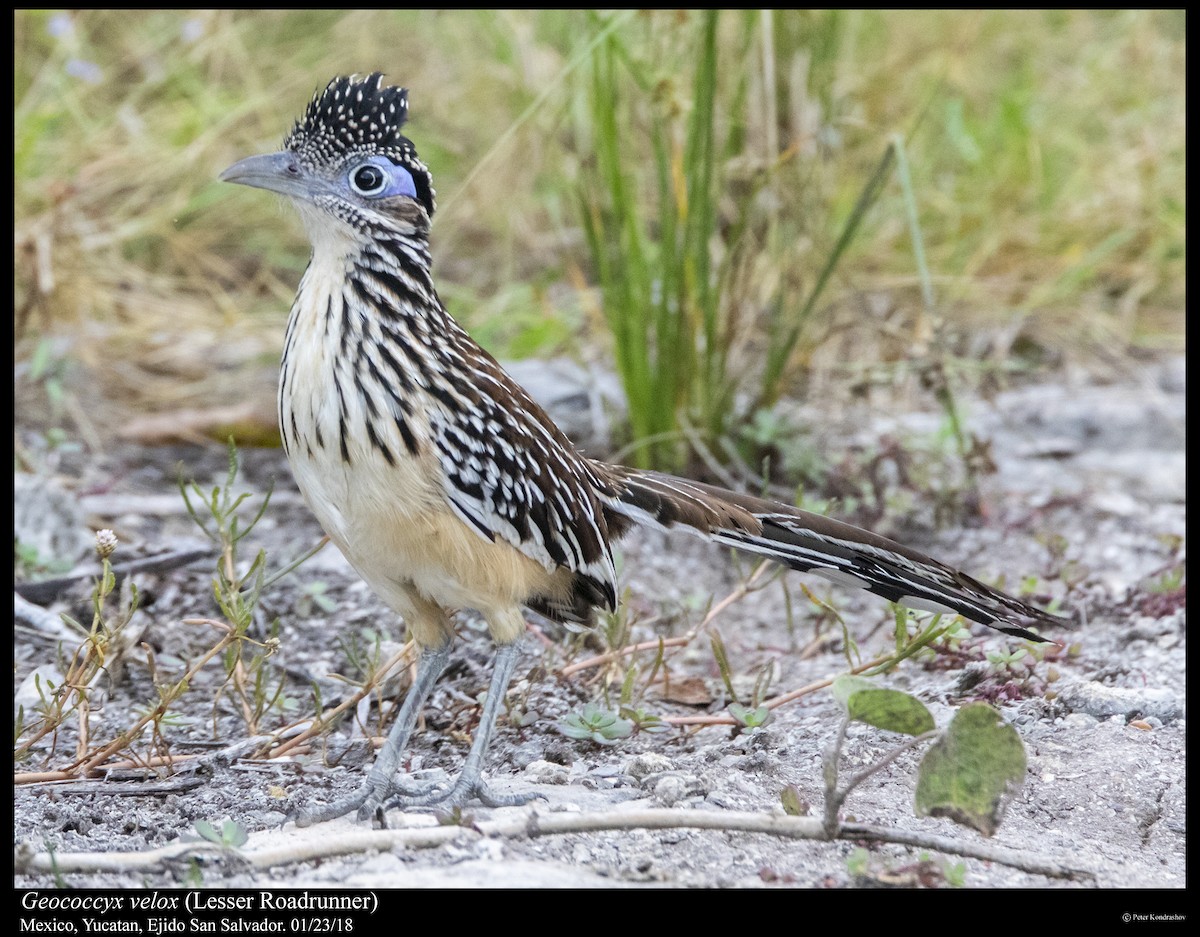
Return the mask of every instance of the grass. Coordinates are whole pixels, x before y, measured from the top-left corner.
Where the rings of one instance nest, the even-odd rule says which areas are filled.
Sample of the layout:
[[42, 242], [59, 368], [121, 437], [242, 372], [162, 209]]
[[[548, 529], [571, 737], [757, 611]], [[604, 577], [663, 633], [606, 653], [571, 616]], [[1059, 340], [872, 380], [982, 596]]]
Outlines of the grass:
[[[598, 43], [606, 21], [585, 12], [19, 11], [14, 14], [15, 312], [19, 359], [29, 359], [47, 336], [66, 336], [64, 393], [96, 387], [121, 410], [226, 398], [278, 355], [282, 320], [308, 252], [300, 227], [270, 196], [233, 192], [214, 177], [236, 158], [276, 147], [313, 90], [334, 74], [380, 68], [412, 89], [411, 135], [439, 181], [434, 266], [450, 308], [498, 354], [568, 353], [619, 364], [635, 404], [632, 420], [639, 436], [671, 434], [672, 426], [645, 409], [657, 403], [715, 436], [744, 420], [742, 412], [830, 375], [853, 380], [899, 361], [935, 336], [958, 376], [984, 366], [998, 372], [1182, 348], [1184, 288], [1184, 16], [1168, 12], [851, 12], [702, 14], [673, 11], [628, 14]], [[624, 306], [611, 302], [615, 281], [600, 243], [615, 233], [642, 240], [644, 266], [633, 285], [661, 296], [657, 310], [631, 293]], [[895, 133], [904, 139], [908, 187], [889, 174], [846, 242], [842, 236]], [[672, 292], [688, 311], [683, 324], [660, 317]], [[643, 364], [628, 361], [630, 329], [642, 329]], [[682, 376], [668, 387], [654, 371], [670, 365]], [[922, 236], [924, 274], [914, 254], [914, 220]], [[862, 313], [882, 296], [887, 322]], [[645, 460], [678, 460], [675, 442]], [[605, 205], [619, 174], [626, 200]], [[938, 315], [926, 315], [930, 287]]]
[[[690, 88], [654, 75], [656, 60], [642, 61], [621, 36], [611, 36], [593, 58], [585, 96], [588, 107], [578, 133], [595, 158], [584, 162], [580, 210], [622, 381], [628, 398], [633, 438], [643, 443], [629, 450], [639, 464], [677, 467], [681, 460], [680, 414], [698, 408], [706, 426], [710, 415], [722, 430], [722, 415], [730, 412], [721, 328], [720, 286], [724, 271], [714, 269], [710, 239], [714, 234], [717, 194], [714, 114], [717, 94], [717, 13], [709, 10], [701, 19], [696, 39], [682, 45], [697, 56]], [[627, 83], [635, 89], [634, 96], [654, 98], [654, 115], [636, 130], [646, 133], [653, 150], [654, 194], [649, 197], [641, 190], [639, 147], [630, 140], [631, 110], [620, 106]], [[679, 100], [690, 92], [690, 110]]]

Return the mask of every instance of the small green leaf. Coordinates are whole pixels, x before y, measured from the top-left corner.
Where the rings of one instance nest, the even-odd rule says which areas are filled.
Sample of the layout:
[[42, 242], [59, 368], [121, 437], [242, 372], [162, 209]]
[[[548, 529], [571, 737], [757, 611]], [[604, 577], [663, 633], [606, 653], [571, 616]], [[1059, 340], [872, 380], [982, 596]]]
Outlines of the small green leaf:
[[727, 707], [727, 711], [738, 723], [747, 728], [755, 728], [764, 726], [770, 722], [773, 717], [772, 712], [764, 705], [753, 708], [737, 703], [732, 703]]
[[885, 730], [916, 736], [934, 730], [935, 723], [928, 709], [919, 701], [908, 694], [899, 691], [875, 687], [870, 681], [857, 677], [846, 676], [835, 679], [833, 686], [833, 694], [846, 708], [850, 718]]
[[1026, 758], [1022, 743], [1016, 731], [1004, 722], [999, 712], [983, 702], [964, 707], [958, 712], [945, 733], [926, 753], [919, 770], [915, 801], [917, 816], [943, 816], [975, 829], [987, 836], [993, 835], [1001, 820], [1005, 798], [1023, 782], [1026, 770]]
[[915, 698], [899, 691], [886, 689], [862, 690], [852, 695], [849, 701], [849, 713], [852, 719], [886, 730], [913, 736], [917, 736], [935, 729], [933, 717], [925, 706]]
[[780, 800], [785, 813], [790, 816], [807, 816], [810, 812], [810, 806], [801, 796], [797, 788], [793, 785], [789, 785], [781, 791]]
[[249, 838], [247, 832], [231, 819], [227, 819], [219, 830], [212, 824], [204, 820], [196, 820], [195, 827], [197, 833], [204, 839], [217, 844], [225, 848], [237, 848], [245, 844]]
[[222, 841], [225, 845], [237, 848], [245, 844], [248, 840], [248, 833], [236, 823], [232, 820], [226, 820], [222, 830]]
[[197, 820], [194, 825], [197, 832], [203, 839], [216, 843], [221, 843], [221, 834], [208, 821], [202, 820]]
[[556, 728], [565, 735], [573, 738], [590, 740], [598, 744], [611, 744], [632, 734], [634, 725], [630, 720], [624, 719], [617, 713], [600, 709], [594, 704], [589, 703], [579, 712], [572, 712], [556, 723]]
[[850, 695], [863, 690], [877, 689], [877, 685], [871, 681], [861, 677], [846, 675], [836, 677], [832, 685], [831, 691], [834, 697], [843, 707], [848, 709], [848, 702]]
[[639, 732], [657, 733], [668, 732], [672, 727], [663, 721], [661, 717], [642, 708], [637, 708], [622, 706], [619, 714], [625, 719], [629, 720]]
[[847, 872], [853, 877], [858, 878], [866, 875], [869, 869], [870, 853], [865, 849], [861, 847], [856, 847], [846, 859], [846, 864]]

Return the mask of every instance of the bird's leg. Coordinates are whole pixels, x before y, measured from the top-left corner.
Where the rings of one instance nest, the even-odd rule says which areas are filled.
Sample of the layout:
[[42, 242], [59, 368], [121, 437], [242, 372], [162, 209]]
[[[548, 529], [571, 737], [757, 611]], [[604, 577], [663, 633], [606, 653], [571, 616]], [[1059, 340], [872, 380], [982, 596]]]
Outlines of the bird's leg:
[[459, 778], [446, 792], [429, 795], [401, 795], [389, 801], [385, 807], [426, 806], [435, 805], [451, 807], [463, 806], [474, 797], [488, 807], [515, 806], [525, 803], [537, 796], [516, 794], [503, 795], [494, 793], [487, 787], [482, 778], [483, 763], [508, 686], [519, 654], [518, 645], [514, 643], [500, 645], [495, 656], [493, 673], [476, 734]]
[[446, 667], [450, 654], [450, 641], [438, 648], [424, 651], [419, 659], [416, 677], [406, 696], [404, 703], [367, 779], [361, 787], [350, 796], [327, 805], [300, 812], [296, 820], [297, 826], [304, 827], [342, 816], [356, 809], [358, 819], [363, 820], [371, 816], [389, 795], [395, 792], [394, 777], [421, 709], [437, 680]]

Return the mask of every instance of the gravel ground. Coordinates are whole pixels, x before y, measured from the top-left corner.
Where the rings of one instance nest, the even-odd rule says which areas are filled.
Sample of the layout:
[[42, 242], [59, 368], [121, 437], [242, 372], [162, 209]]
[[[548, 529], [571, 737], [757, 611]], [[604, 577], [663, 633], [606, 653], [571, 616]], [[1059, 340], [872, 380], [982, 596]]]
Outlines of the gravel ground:
[[[616, 695], [623, 673], [591, 669], [563, 678], [560, 668], [591, 653], [580, 637], [560, 644], [528, 635], [509, 703], [526, 725], [501, 724], [487, 766], [496, 789], [539, 793], [543, 799], [519, 808], [467, 808], [461, 827], [439, 827], [429, 813], [390, 813], [386, 833], [347, 818], [300, 831], [287, 818], [297, 808], [326, 801], [358, 785], [371, 758], [360, 724], [347, 719], [310, 752], [280, 759], [208, 758], [197, 771], [136, 781], [19, 784], [15, 791], [16, 886], [128, 888], [181, 886], [514, 887], [938, 885], [949, 875], [971, 888], [1182, 888], [1185, 883], [1186, 636], [1183, 585], [1170, 577], [1185, 561], [1183, 362], [1171, 360], [1121, 383], [1031, 386], [970, 404], [971, 427], [990, 442], [997, 471], [984, 479], [981, 518], [974, 526], [935, 530], [912, 521], [930, 508], [918, 500], [889, 533], [988, 580], [1008, 571], [1010, 589], [1029, 573], [1064, 604], [1087, 619], [1061, 638], [1071, 649], [1040, 662], [1020, 680], [999, 676], [983, 655], [1008, 647], [1004, 638], [982, 629], [955, 658], [908, 661], [882, 682], [920, 697], [943, 725], [966, 699], [991, 698], [1025, 741], [1029, 772], [992, 840], [945, 820], [913, 817], [913, 774], [921, 752], [903, 755], [851, 795], [843, 813], [865, 823], [1054, 859], [1090, 871], [1092, 877], [1057, 879], [1022, 868], [903, 845], [797, 840], [740, 829], [647, 828], [645, 810], [778, 820], [785, 787], [819, 817], [823, 795], [820, 756], [836, 731], [840, 711], [826, 691], [778, 708], [769, 726], [736, 735], [727, 726], [649, 734], [604, 747], [564, 737], [554, 722], [600, 696], [604, 680]], [[351, 672], [345, 641], [370, 649], [372, 631], [395, 643], [399, 627], [331, 546], [265, 596], [261, 618], [279, 621], [280, 649], [270, 662], [293, 708], [264, 715], [258, 731], [268, 734], [312, 711], [312, 685], [330, 708], [351, 691], [331, 674]], [[78, 547], [71, 511], [111, 526], [123, 539], [116, 558], [197, 544], [194, 528], [177, 503], [174, 463], [209, 484], [223, 473], [219, 450], [127, 447], [69, 473], [81, 497], [62, 498], [51, 483], [25, 479], [16, 502], [35, 530], [58, 512], [67, 517], [64, 550]], [[840, 627], [824, 624], [827, 641], [811, 646], [815, 614], [799, 583], [835, 603], [866, 660], [889, 646], [890, 612], [876, 600], [791, 574], [733, 604], [715, 619], [743, 692], [766, 669], [775, 695], [845, 670]], [[156, 695], [143, 646], [153, 648], [161, 682], [215, 641], [213, 630], [181, 620], [213, 615], [211, 562], [166, 572], [135, 576], [143, 595], [136, 648], [90, 719], [93, 741], [124, 726]], [[741, 580], [727, 553], [692, 539], [651, 533], [626, 541], [620, 562], [635, 639], [683, 634]], [[477, 619], [465, 615], [455, 662], [435, 691], [410, 749], [409, 767], [437, 778], [460, 767], [490, 670], [490, 645]], [[225, 749], [251, 735], [216, 662], [200, 671], [159, 741], [176, 755]], [[255, 491], [278, 477], [271, 509], [245, 543], [244, 557], [264, 547], [274, 564], [319, 538], [278, 452], [246, 451], [242, 487]], [[728, 701], [705, 636], [667, 657], [675, 695], [690, 687], [694, 702], [665, 701], [647, 689], [641, 705], [664, 716], [720, 713]], [[819, 442], [831, 453], [855, 442], [927, 437], [939, 422], [932, 412], [873, 417], [844, 412]], [[198, 820], [219, 825], [228, 818], [250, 835], [242, 850], [182, 859], [151, 852], [194, 839]], [[55, 641], [22, 625], [14, 649], [19, 701], [36, 706], [30, 673], [55, 664]], [[889, 751], [897, 738], [866, 726], [852, 726], [843, 753], [843, 777]], [[628, 815], [631, 828], [525, 836], [516, 832], [533, 816], [616, 820]], [[16, 768], [22, 772], [53, 770], [74, 760], [76, 720], [71, 721]], [[50, 608], [91, 618], [85, 586]], [[124, 868], [83, 871], [82, 853], [104, 862], [128, 853]], [[60, 880], [35, 864], [49, 849], [58, 856]], [[305, 858], [343, 842], [348, 854]], [[361, 720], [376, 729], [379, 711], [363, 706]], [[441, 837], [423, 848], [400, 840]], [[246, 859], [275, 851], [263, 868]], [[654, 654], [636, 658], [647, 676]]]

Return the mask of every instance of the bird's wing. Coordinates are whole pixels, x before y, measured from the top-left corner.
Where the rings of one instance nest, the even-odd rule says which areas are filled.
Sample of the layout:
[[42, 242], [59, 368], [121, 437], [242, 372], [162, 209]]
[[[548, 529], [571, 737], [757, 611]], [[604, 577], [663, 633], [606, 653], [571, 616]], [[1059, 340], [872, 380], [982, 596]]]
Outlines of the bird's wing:
[[444, 496], [451, 509], [483, 538], [507, 542], [550, 571], [565, 568], [575, 573], [591, 603], [616, 608], [615, 571], [606, 520], [599, 500], [610, 487], [590, 462], [579, 454], [540, 406], [490, 358], [473, 349], [472, 384], [454, 388], [463, 399], [430, 402], [431, 439], [440, 463]]

